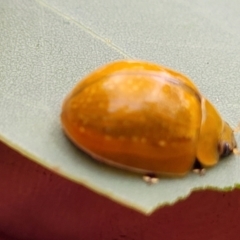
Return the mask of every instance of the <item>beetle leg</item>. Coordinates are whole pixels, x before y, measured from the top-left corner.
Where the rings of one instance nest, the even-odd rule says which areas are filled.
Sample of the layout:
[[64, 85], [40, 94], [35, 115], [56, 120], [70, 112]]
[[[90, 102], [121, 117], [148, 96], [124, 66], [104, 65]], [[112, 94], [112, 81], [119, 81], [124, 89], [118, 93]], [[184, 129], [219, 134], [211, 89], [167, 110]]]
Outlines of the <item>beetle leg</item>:
[[147, 174], [143, 176], [143, 179], [146, 183], [151, 184], [156, 184], [158, 181], [159, 180], [155, 174]]
[[205, 174], [206, 173], [206, 169], [202, 167], [198, 160], [196, 160], [194, 164], [192, 172], [193, 171], [195, 173], [200, 175], [201, 176]]
[[193, 169], [193, 172], [200, 175], [201, 176], [205, 175], [206, 171], [206, 169], [204, 168], [200, 169]]

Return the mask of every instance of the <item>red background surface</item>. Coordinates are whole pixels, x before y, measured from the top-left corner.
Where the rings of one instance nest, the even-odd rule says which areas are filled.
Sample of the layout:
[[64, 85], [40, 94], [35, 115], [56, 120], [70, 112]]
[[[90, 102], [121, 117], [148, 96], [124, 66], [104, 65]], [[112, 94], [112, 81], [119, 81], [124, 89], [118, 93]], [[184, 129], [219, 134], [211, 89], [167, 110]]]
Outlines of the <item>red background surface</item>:
[[173, 206], [161, 208], [149, 217], [122, 206], [83, 187], [60, 177], [30, 161], [0, 142], [0, 240], [103, 240], [183, 240], [198, 240], [202, 239], [231, 240], [240, 239], [240, 191], [236, 190], [227, 193], [211, 191], [194, 192], [185, 200], [178, 202]]

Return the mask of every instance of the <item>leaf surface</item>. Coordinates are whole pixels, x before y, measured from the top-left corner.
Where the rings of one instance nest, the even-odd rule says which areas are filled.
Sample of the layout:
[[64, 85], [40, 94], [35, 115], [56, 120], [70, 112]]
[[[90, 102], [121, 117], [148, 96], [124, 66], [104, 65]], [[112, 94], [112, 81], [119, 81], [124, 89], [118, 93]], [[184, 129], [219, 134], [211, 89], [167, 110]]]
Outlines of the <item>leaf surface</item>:
[[221, 190], [232, 189], [240, 183], [240, 166], [238, 157], [232, 156], [210, 170], [202, 177], [192, 174], [182, 179], [161, 179], [158, 184], [150, 186], [144, 183], [141, 176], [133, 174], [106, 166], [95, 161], [80, 151], [67, 140], [62, 131], [59, 116], [63, 99], [76, 83], [80, 79], [94, 69], [110, 61], [126, 58], [134, 58], [152, 61], [173, 68], [190, 76], [205, 96], [217, 107], [224, 119], [234, 127], [238, 124], [240, 108], [239, 79], [240, 34], [239, 29], [240, 1], [230, 1], [204, 0], [198, 3], [189, 0], [147, 1], [117, 1], [103, 0], [99, 1], [73, 0], [66, 1], [60, 0], [37, 1], [25, 0], [0, 0], [0, 139], [32, 160], [71, 180], [83, 185], [120, 203], [147, 214], [166, 204], [173, 204], [178, 200], [187, 196], [195, 189], [215, 188]]

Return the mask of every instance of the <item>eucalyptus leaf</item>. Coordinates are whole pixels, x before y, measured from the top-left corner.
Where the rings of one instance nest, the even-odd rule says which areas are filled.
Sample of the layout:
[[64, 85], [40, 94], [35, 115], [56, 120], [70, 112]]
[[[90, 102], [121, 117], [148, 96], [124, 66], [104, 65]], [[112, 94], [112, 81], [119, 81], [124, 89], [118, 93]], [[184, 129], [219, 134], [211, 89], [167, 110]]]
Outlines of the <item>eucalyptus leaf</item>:
[[240, 35], [239, 28], [240, 1], [230, 1], [204, 0], [199, 2], [188, 0], [113, 1], [109, 0], [71, 0], [67, 1], [61, 0], [0, 0], [0, 139], [32, 160], [68, 179], [83, 185], [122, 204], [148, 215], [158, 208], [187, 197], [193, 190], [211, 188], [222, 190], [230, 190], [240, 183], [240, 169], [239, 156], [230, 156], [215, 167], [207, 171], [206, 175], [201, 177], [191, 173], [182, 179], [161, 179], [156, 185], [148, 185], [142, 180], [142, 176], [110, 167], [93, 160], [70, 143], [63, 133], [60, 121], [61, 104], [66, 95], [82, 77], [98, 67], [108, 62], [119, 59], [134, 58], [152, 61], [175, 69], [191, 77], [202, 92], [217, 108], [225, 120], [234, 127], [238, 124], [240, 109], [239, 79]]

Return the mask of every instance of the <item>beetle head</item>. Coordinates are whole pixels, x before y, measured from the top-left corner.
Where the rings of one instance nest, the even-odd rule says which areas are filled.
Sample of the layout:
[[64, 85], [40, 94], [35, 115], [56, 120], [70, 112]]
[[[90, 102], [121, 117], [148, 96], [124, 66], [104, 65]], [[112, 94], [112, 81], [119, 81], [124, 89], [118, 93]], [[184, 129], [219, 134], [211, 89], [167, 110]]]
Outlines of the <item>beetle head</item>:
[[224, 122], [224, 124], [221, 138], [219, 142], [219, 151], [220, 157], [225, 157], [229, 155], [236, 149], [237, 145], [234, 135], [234, 132], [227, 122]]

